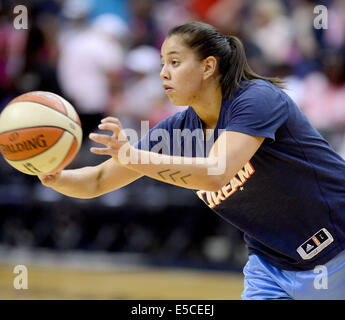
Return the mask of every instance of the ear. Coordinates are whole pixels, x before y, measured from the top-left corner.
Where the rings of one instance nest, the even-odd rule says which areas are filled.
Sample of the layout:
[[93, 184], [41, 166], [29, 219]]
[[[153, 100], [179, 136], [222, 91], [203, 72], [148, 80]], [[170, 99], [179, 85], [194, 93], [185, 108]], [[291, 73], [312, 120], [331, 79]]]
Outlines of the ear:
[[209, 56], [203, 60], [203, 79], [206, 80], [208, 79], [215, 74], [217, 66], [217, 59], [213, 56]]

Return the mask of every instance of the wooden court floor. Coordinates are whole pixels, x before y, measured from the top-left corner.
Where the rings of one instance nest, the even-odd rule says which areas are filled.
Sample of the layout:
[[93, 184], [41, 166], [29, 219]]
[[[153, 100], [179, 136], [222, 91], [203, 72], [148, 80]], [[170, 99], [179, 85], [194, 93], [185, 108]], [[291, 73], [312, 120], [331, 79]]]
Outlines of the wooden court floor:
[[132, 300], [141, 299], [158, 300], [162, 299], [171, 300], [185, 300], [189, 299], [204, 300], [239, 300], [243, 287], [243, 278], [241, 274], [204, 271], [179, 270], [167, 269], [146, 269], [131, 270], [121, 269], [101, 271], [71, 269], [64, 267], [53, 268], [51, 267], [27, 266], [27, 289], [15, 289], [14, 281], [18, 274], [14, 273], [14, 265], [0, 264], [0, 300], [15, 300], [19, 299], [42, 300], [50, 299], [55, 300], [98, 300], [121, 299]]

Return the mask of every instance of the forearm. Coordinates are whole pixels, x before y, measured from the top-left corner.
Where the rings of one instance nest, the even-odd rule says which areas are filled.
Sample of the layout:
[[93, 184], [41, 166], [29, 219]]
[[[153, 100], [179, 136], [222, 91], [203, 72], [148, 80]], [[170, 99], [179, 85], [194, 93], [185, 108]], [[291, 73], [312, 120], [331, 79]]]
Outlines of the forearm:
[[58, 180], [52, 185], [48, 186], [60, 193], [70, 197], [81, 198], [85, 199], [90, 198], [97, 196], [97, 176], [99, 173], [98, 167], [84, 167], [79, 169], [63, 170]]
[[130, 159], [126, 165], [125, 163], [126, 168], [139, 172], [142, 174], [163, 182], [190, 189], [205, 190], [213, 191], [218, 190], [222, 182], [224, 168], [220, 168], [218, 159], [212, 158], [214, 159], [198, 157], [186, 157], [163, 155], [156, 153], [136, 149], [132, 149]]
[[94, 167], [86, 167], [78, 169], [62, 171], [60, 177], [53, 183], [41, 179], [43, 184], [63, 194], [71, 197], [88, 199], [86, 198], [93, 198], [118, 189], [129, 184], [142, 176], [142, 174], [119, 165], [111, 158]]

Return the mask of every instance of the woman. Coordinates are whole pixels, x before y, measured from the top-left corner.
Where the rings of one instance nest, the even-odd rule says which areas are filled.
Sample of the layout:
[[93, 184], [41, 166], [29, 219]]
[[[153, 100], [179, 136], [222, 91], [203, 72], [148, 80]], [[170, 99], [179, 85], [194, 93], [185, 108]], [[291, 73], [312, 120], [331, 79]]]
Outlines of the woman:
[[[121, 188], [144, 175], [164, 182], [191, 189], [212, 209], [223, 218], [244, 232], [249, 252], [249, 260], [244, 269], [245, 281], [242, 299], [345, 299], [345, 269], [345, 162], [329, 145], [311, 125], [295, 104], [282, 90], [281, 80], [258, 76], [248, 66], [242, 44], [235, 36], [225, 36], [208, 24], [193, 22], [172, 28], [161, 48], [162, 68], [160, 76], [166, 93], [172, 103], [178, 105], [190, 105], [188, 109], [164, 120], [155, 127], [135, 146], [130, 145], [118, 119], [110, 117], [102, 120], [99, 129], [113, 131], [111, 136], [104, 134], [91, 134], [89, 138], [105, 147], [90, 149], [94, 154], [113, 156], [98, 166], [65, 171], [40, 177], [43, 184], [71, 197], [90, 198]], [[183, 130], [189, 130], [195, 139], [191, 144]], [[161, 139], [157, 139], [156, 130], [162, 130]]]

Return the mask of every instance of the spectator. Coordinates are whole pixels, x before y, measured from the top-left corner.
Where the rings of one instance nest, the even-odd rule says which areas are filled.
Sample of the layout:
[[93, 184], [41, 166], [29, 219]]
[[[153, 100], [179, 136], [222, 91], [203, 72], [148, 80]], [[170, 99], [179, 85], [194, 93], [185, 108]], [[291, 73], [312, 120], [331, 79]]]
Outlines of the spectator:
[[328, 28], [324, 32], [324, 41], [327, 46], [331, 49], [339, 50], [345, 46], [345, 2], [342, 0], [335, 0], [331, 5], [328, 11]]
[[195, 16], [196, 20], [202, 20], [213, 25], [219, 29], [223, 33], [227, 33], [238, 34], [239, 32], [240, 21], [242, 18], [241, 11], [247, 1], [241, 0], [191, 0], [189, 6], [191, 11]]
[[262, 51], [272, 66], [287, 63], [288, 63], [292, 48], [293, 36], [290, 18], [286, 15], [284, 6], [281, 1], [271, 0], [256, 0], [251, 8], [250, 17], [248, 24], [248, 28], [247, 35], [251, 41]]
[[324, 73], [320, 72], [313, 73], [306, 77], [304, 83], [304, 97], [301, 103], [302, 109], [311, 121], [319, 130], [326, 131], [330, 131], [336, 134], [339, 130], [343, 131], [345, 127], [345, 107], [344, 103], [345, 99], [345, 61], [343, 53], [339, 52], [332, 55], [328, 54], [325, 58], [325, 69]]
[[157, 0], [130, 0], [129, 5], [131, 12], [130, 22], [129, 22], [131, 33], [131, 47], [136, 47], [142, 45], [149, 45], [157, 47], [161, 45], [160, 41], [163, 36], [160, 31], [155, 17], [155, 9], [157, 4]]
[[58, 70], [59, 80], [65, 95], [75, 106], [80, 114], [85, 136], [95, 128], [104, 115], [110, 99], [110, 92], [112, 83], [119, 81], [119, 73], [123, 66], [124, 61], [125, 49], [121, 42], [121, 38], [126, 36], [128, 32], [126, 24], [118, 17], [114, 15], [107, 14], [98, 17], [84, 30], [78, 33], [60, 47], [61, 52], [58, 64]]

